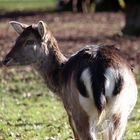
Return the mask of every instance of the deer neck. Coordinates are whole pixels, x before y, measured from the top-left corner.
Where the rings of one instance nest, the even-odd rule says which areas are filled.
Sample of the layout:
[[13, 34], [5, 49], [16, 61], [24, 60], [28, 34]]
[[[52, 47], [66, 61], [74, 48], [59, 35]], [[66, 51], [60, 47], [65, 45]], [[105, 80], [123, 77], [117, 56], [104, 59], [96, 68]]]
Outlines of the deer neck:
[[43, 42], [42, 46], [43, 45], [44, 45], [43, 48], [45, 49], [43, 54], [40, 58], [39, 62], [36, 65], [35, 63], [35, 67], [37, 70], [41, 75], [44, 78], [45, 82], [50, 90], [54, 92], [55, 94], [61, 98], [62, 83], [61, 76], [61, 69], [63, 65], [67, 60], [65, 56], [63, 55], [59, 49], [59, 48], [55, 39], [53, 37], [53, 39], [46, 41], [48, 42]]

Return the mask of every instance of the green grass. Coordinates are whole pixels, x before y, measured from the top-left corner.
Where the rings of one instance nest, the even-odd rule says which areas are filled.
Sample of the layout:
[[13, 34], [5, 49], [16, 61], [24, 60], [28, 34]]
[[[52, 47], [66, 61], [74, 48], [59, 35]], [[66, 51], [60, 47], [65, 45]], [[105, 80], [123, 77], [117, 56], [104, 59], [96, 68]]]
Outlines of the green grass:
[[69, 126], [67, 122], [67, 117], [62, 105], [62, 103], [57, 99], [48, 95], [50, 94], [47, 88], [42, 83], [42, 81], [38, 80], [39, 76], [34, 73], [33, 74], [29, 72], [16, 72], [13, 69], [6, 72], [3, 70], [0, 71], [1, 76], [0, 81], [0, 117], [0, 136], [5, 138], [7, 140], [13, 140], [17, 139], [24, 140], [42, 140], [48, 137], [53, 137], [59, 139], [67, 139], [72, 135]]
[[24, 10], [49, 10], [55, 7], [55, 4], [56, 0], [1, 0], [0, 3], [0, 10], [3, 11], [9, 11]]
[[[0, 138], [7, 140], [46, 140], [52, 137], [58, 140], [66, 140], [72, 138], [72, 133], [68, 123], [67, 117], [62, 104], [58, 99], [49, 95], [52, 95], [48, 90], [44, 84], [42, 84], [41, 78], [34, 72], [30, 72], [21, 70], [7, 69], [8, 70], [2, 69], [0, 71], [0, 109]], [[140, 138], [140, 97], [139, 95], [137, 104], [130, 118], [125, 135], [124, 140], [139, 140]], [[140, 81], [140, 74], [138, 74], [137, 77]], [[139, 90], [140, 92], [140, 85]]]

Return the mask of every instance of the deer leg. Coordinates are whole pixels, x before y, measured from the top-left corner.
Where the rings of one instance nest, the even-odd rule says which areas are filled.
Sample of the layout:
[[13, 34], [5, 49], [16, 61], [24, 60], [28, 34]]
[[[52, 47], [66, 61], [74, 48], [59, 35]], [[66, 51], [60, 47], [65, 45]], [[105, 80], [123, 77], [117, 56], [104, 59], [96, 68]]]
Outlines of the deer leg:
[[91, 122], [93, 121], [91, 121], [90, 124], [90, 134], [92, 138], [92, 140], [96, 140], [96, 121]]
[[83, 1], [82, 2], [82, 8], [84, 13], [87, 13], [88, 12], [87, 8], [87, 4], [85, 0]]
[[77, 12], [79, 10], [77, 8], [78, 0], [73, 0], [72, 3], [73, 8], [73, 12]]
[[123, 115], [125, 116], [121, 115], [121, 116], [118, 114], [114, 114], [116, 115], [113, 115], [112, 119], [113, 121], [112, 122], [113, 126], [111, 130], [110, 128], [109, 136], [109, 140], [121, 140], [122, 137], [126, 127], [127, 123], [127, 116]]
[[92, 2], [90, 1], [92, 0], [85, 0], [87, 8], [88, 13], [89, 12], [91, 7]]
[[109, 140], [109, 129], [105, 130], [102, 134], [102, 139], [105, 140]]
[[68, 116], [70, 125], [72, 129], [74, 136], [74, 140], [80, 140], [76, 129], [75, 126], [75, 125], [72, 118], [70, 117], [72, 116]]
[[90, 10], [91, 4], [91, 0], [83, 0], [82, 3], [82, 8], [84, 13], [88, 13]]
[[[76, 127], [76, 131], [73, 131], [77, 133], [75, 134], [79, 134], [75, 136], [78, 136], [78, 140], [96, 140], [95, 129], [95, 125], [90, 125], [89, 122], [83, 122], [81, 118], [80, 122], [74, 121], [73, 120], [74, 125], [73, 125], [75, 129]], [[85, 124], [82, 124], [83, 123]]]

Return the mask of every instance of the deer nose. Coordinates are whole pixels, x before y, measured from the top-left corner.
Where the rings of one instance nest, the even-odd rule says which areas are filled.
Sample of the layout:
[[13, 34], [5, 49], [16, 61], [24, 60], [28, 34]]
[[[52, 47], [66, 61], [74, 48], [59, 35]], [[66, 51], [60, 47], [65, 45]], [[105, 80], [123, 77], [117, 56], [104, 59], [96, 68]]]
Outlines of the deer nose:
[[13, 59], [9, 57], [6, 57], [2, 62], [3, 65], [8, 65]]

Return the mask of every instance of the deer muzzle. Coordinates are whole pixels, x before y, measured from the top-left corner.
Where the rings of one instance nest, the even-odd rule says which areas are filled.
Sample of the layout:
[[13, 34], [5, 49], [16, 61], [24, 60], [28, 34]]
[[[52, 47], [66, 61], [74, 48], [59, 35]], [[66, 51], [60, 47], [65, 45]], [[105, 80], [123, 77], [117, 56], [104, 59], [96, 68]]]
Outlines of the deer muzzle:
[[16, 63], [13, 58], [7, 57], [6, 56], [2, 62], [3, 65], [8, 66], [12, 66], [16, 65]]

